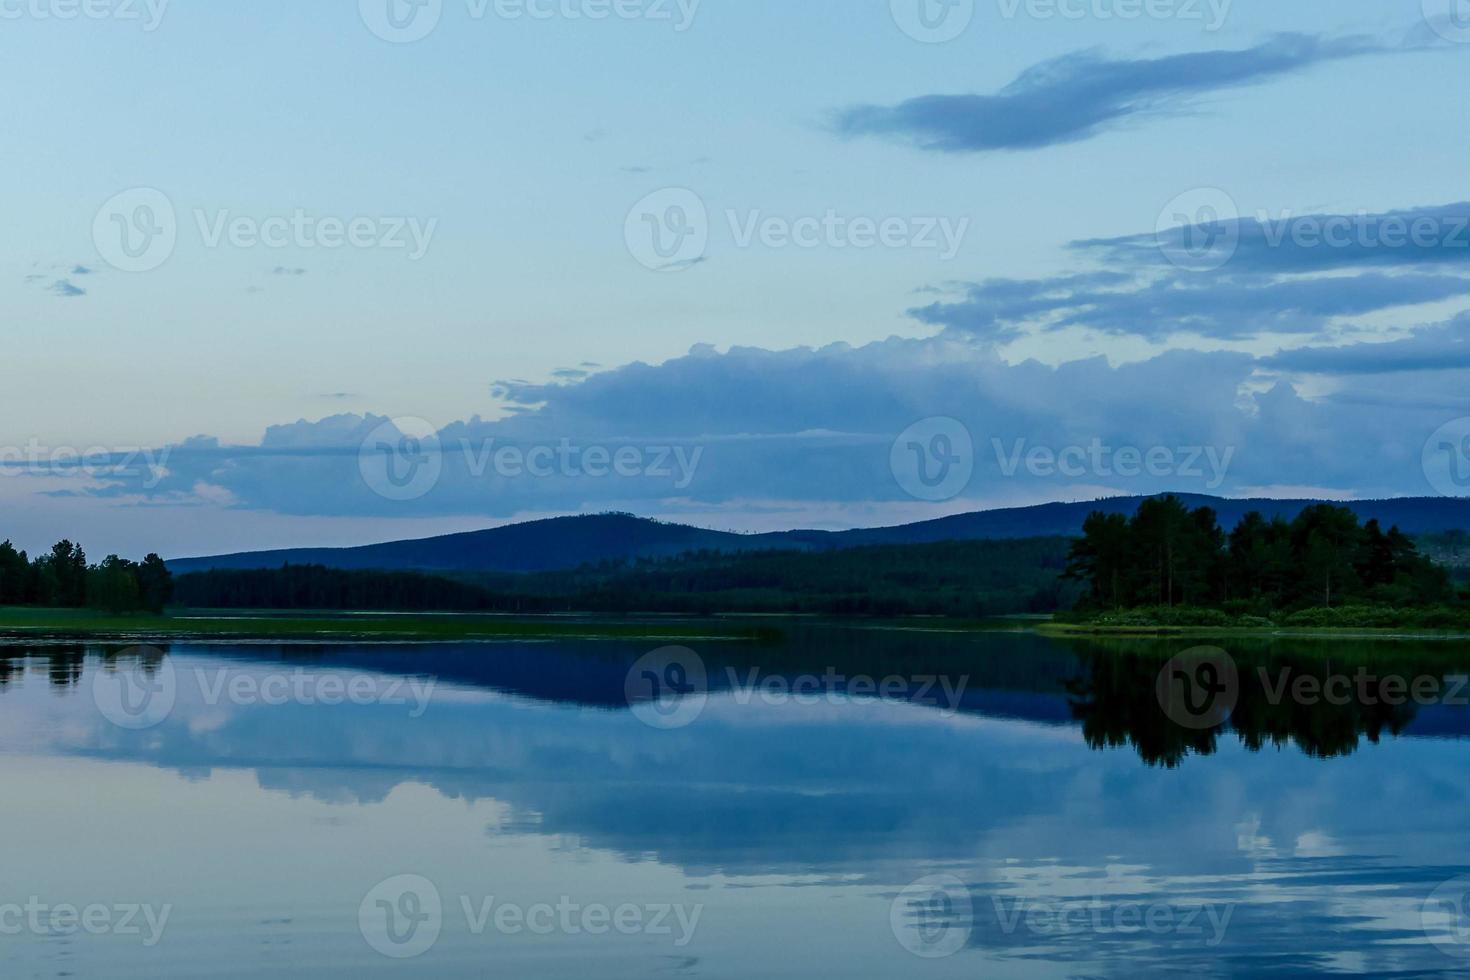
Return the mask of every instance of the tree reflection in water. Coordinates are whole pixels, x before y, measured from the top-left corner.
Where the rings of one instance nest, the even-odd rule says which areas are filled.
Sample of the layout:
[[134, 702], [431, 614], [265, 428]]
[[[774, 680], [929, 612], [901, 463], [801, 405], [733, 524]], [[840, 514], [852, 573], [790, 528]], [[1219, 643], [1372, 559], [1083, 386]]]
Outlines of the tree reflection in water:
[[[1386, 735], [1401, 735], [1426, 703], [1409, 696], [1415, 682], [1429, 679], [1436, 696], [1456, 691], [1455, 668], [1442, 647], [1421, 658], [1408, 648], [1390, 662], [1366, 660], [1350, 651], [1342, 656], [1324, 657], [1318, 653], [1285, 655], [1267, 648], [1230, 651], [1238, 664], [1238, 701], [1226, 722], [1204, 730], [1194, 730], [1171, 719], [1160, 704], [1156, 688], [1165, 650], [1157, 643], [1157, 649], [1136, 652], [1098, 647], [1078, 652], [1083, 674], [1066, 685], [1073, 718], [1081, 722], [1086, 742], [1095, 749], [1133, 747], [1148, 764], [1175, 769], [1190, 755], [1207, 756], [1218, 751], [1221, 737], [1233, 733], [1250, 751], [1293, 745], [1310, 757], [1326, 759], [1353, 754], [1364, 740], [1376, 744]], [[1321, 694], [1330, 677], [1338, 679], [1331, 698]], [[1293, 695], [1300, 683], [1313, 693], [1304, 698]]]

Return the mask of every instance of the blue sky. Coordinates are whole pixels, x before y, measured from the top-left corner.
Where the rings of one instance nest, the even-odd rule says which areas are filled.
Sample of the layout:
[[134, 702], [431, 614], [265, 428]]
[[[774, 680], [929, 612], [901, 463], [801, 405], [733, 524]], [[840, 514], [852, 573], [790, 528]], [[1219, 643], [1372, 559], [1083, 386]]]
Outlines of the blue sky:
[[[91, 16], [67, 17], [69, 0], [0, 3], [0, 75], [12, 98], [4, 142], [12, 176], [0, 262], [8, 361], [0, 460], [27, 459], [0, 481], [9, 537], [33, 549], [67, 533], [98, 551], [189, 553], [244, 547], [362, 541], [612, 507], [721, 527], [846, 526], [1053, 498], [1158, 489], [1370, 495], [1443, 492], [1424, 447], [1459, 444], [1468, 360], [1460, 349], [1467, 285], [1464, 85], [1470, 47], [1451, 0], [1216, 0], [976, 0], [951, 12], [959, 36], [934, 44], [911, 37], [918, 1], [623, 0], [622, 15], [593, 20], [600, 1], [443, 0], [432, 32], [412, 43], [385, 42], [368, 27], [390, 0], [248, 4], [91, 0]], [[360, 452], [389, 419], [424, 419], [438, 470], [429, 488], [382, 488]], [[669, 272], [648, 269], [635, 205], [692, 193], [704, 248]], [[140, 187], [171, 207], [173, 245], [155, 267], [133, 272], [109, 238], [137, 216]], [[568, 443], [579, 453], [637, 449], [606, 477], [558, 461], [552, 474], [485, 460], [509, 445], [524, 454]], [[952, 418], [969, 440], [959, 479], [935, 490], [902, 469], [911, 425], [933, 468], [952, 461], [932, 439]], [[1039, 448], [1057, 455], [1094, 444], [1173, 452], [1170, 463], [1135, 475], [1090, 451], [1080, 469], [1005, 461]], [[67, 465], [69, 449], [166, 460], [159, 471]], [[1196, 220], [1229, 251], [1173, 262]], [[1230, 459], [1220, 480], [1183, 465], [1191, 449]], [[319, 245], [352, 219], [363, 219], [363, 247]], [[1382, 234], [1418, 221], [1425, 238], [1395, 247]], [[861, 248], [864, 225], [890, 227], [890, 241]], [[1312, 238], [1325, 226], [1348, 235], [1341, 245]]]

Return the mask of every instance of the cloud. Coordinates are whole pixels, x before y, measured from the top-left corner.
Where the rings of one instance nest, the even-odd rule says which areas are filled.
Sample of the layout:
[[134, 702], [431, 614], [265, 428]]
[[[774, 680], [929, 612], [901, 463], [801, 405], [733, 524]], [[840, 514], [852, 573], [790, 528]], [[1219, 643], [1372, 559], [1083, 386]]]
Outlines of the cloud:
[[[860, 347], [716, 350], [703, 346], [664, 364], [630, 364], [577, 381], [505, 384], [509, 415], [492, 421], [477, 418], [437, 425], [431, 444], [441, 472], [425, 493], [400, 501], [376, 493], [360, 466], [370, 436], [392, 447], [407, 430], [379, 416], [347, 414], [271, 427], [257, 446], [230, 446], [202, 436], [170, 449], [162, 480], [149, 487], [136, 479], [103, 479], [86, 491], [92, 495], [175, 504], [228, 501], [233, 508], [298, 516], [511, 518], [520, 515], [619, 509], [666, 516], [697, 512], [707, 522], [737, 523], [755, 510], [826, 515], [829, 524], [864, 523], [890, 512], [922, 517], [924, 511], [895, 478], [890, 458], [901, 433], [925, 418], [957, 419], [971, 435], [974, 475], [958, 497], [941, 505], [947, 513], [990, 505], [1115, 493], [1178, 490], [1227, 494], [1250, 487], [1299, 485], [1364, 495], [1428, 492], [1417, 461], [1425, 440], [1443, 423], [1464, 413], [1467, 369], [1450, 370], [1412, 402], [1348, 376], [1330, 398], [1305, 398], [1280, 372], [1294, 365], [1235, 352], [1171, 351], [1145, 361], [1115, 365], [1100, 356], [1054, 365], [1003, 361], [992, 345], [945, 334], [929, 339], [897, 338]], [[1174, 462], [1160, 472], [1087, 466], [1080, 472], [1038, 469], [1025, 462], [1032, 452], [1093, 451], [1163, 451]], [[567, 450], [578, 460], [629, 453], [643, 467], [628, 473], [557, 468], [538, 474], [503, 469], [498, 452], [525, 458], [537, 449], [551, 456]]]
[[1331, 62], [1397, 50], [1365, 36], [1334, 37], [1300, 34], [1281, 34], [1245, 50], [1196, 52], [1153, 59], [1110, 59], [1092, 51], [1075, 53], [1034, 65], [994, 95], [926, 95], [889, 106], [859, 105], [839, 111], [834, 122], [839, 135], [869, 136], [908, 142], [923, 150], [948, 153], [972, 153], [1008, 150], [1030, 150], [1087, 140], [1137, 117], [1184, 111], [1200, 96], [1225, 89], [1256, 84]]
[[[928, 288], [941, 297], [908, 312], [920, 322], [995, 343], [1006, 343], [1031, 333], [1079, 328], [1110, 336], [1133, 335], [1160, 342], [1180, 333], [1233, 342], [1271, 335], [1321, 335], [1350, 318], [1470, 297], [1470, 202], [1370, 214], [1324, 214], [1248, 219], [1071, 242], [1070, 252], [1098, 269], [1033, 280], [993, 279]], [[1218, 268], [1196, 270], [1177, 263], [1190, 241], [1214, 241], [1209, 257]]]
[[1470, 276], [1372, 274], [1303, 279], [1244, 274], [1203, 277], [1183, 272], [1143, 278], [1113, 272], [1035, 280], [992, 280], [958, 285], [959, 296], [912, 309], [909, 314], [924, 324], [951, 329], [996, 342], [1008, 342], [1025, 334], [1033, 327], [1045, 331], [1079, 327], [1110, 335], [1135, 335], [1158, 341], [1183, 332], [1221, 340], [1248, 339], [1269, 334], [1317, 334], [1339, 318], [1470, 296]]
[[1191, 241], [1203, 242], [1206, 236], [1221, 236], [1218, 255], [1234, 272], [1307, 273], [1366, 268], [1470, 267], [1470, 201], [1377, 213], [1330, 213], [1226, 218], [1206, 224], [1183, 224], [1169, 229], [1110, 238], [1074, 241], [1071, 248], [1090, 257], [1140, 268], [1167, 265], [1172, 257], [1187, 254]]
[[77, 286], [68, 280], [57, 280], [51, 284], [48, 290], [56, 295], [65, 298], [74, 298], [87, 295], [87, 291]]
[[51, 262], [43, 266], [38, 262], [33, 264], [33, 268], [41, 268], [47, 271], [36, 271], [25, 274], [21, 280], [28, 285], [40, 285], [48, 292], [62, 298], [77, 298], [87, 295], [87, 290], [75, 284], [72, 279], [95, 274], [95, 270], [90, 267], [76, 263]]
[[275, 276], [283, 276], [298, 277], [306, 275], [308, 271], [304, 268], [296, 267], [277, 266], [272, 269], [271, 274]]
[[1345, 345], [1303, 347], [1280, 352], [1263, 360], [1265, 366], [1283, 371], [1335, 375], [1370, 375], [1412, 372], [1456, 372], [1470, 370], [1470, 312], [1449, 322], [1421, 330], [1406, 338], [1389, 342], [1358, 343]]

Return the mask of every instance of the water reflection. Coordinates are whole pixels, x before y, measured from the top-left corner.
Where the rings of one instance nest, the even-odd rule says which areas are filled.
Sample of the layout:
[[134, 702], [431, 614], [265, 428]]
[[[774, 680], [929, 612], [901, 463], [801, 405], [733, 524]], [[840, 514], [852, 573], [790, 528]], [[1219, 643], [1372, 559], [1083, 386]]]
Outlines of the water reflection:
[[[1232, 699], [1217, 725], [1180, 724], [1161, 704], [1157, 685], [1168, 658], [1187, 644], [1177, 640], [1100, 641], [1056, 640], [1025, 633], [972, 636], [796, 626], [787, 642], [704, 646], [700, 678], [709, 695], [770, 704], [772, 688], [789, 701], [811, 680], [833, 702], [875, 700], [982, 718], [1019, 720], [1047, 725], [1078, 725], [1087, 744], [1100, 751], [1130, 748], [1147, 764], [1172, 768], [1219, 751], [1221, 738], [1233, 738], [1252, 751], [1290, 746], [1314, 759], [1349, 756], [1364, 744], [1409, 734], [1470, 738], [1470, 679], [1470, 651], [1449, 642], [1238, 641], [1231, 644]], [[361, 671], [406, 678], [425, 677], [461, 690], [491, 692], [552, 705], [627, 712], [626, 683], [630, 667], [650, 646], [638, 641], [558, 641], [531, 643], [413, 645], [187, 644], [181, 649], [225, 663], [276, 663], [296, 670]], [[150, 674], [164, 663], [170, 647], [72, 644], [0, 647], [0, 691], [27, 670], [40, 670], [55, 689], [78, 688], [89, 657], [106, 671], [132, 665]], [[847, 690], [854, 678], [868, 680], [870, 689]], [[879, 690], [874, 678], [902, 680]]]
[[[170, 939], [154, 951], [124, 950], [100, 964], [107, 975], [199, 975], [228, 955], [232, 974], [360, 975], [390, 968], [428, 976], [581, 975], [594, 960], [606, 976], [641, 976], [671, 970], [712, 977], [829, 971], [851, 976], [1104, 975], [1193, 972], [1206, 976], [1361, 971], [1431, 974], [1461, 965], [1432, 945], [1420, 912], [1434, 890], [1470, 869], [1463, 829], [1470, 730], [1461, 708], [1427, 705], [1300, 704], [1271, 696], [1281, 667], [1298, 677], [1369, 667], [1445, 677], [1463, 668], [1452, 646], [1337, 648], [1329, 660], [1287, 643], [1232, 650], [1241, 667], [1239, 701], [1226, 724], [1203, 732], [1170, 724], [1155, 695], [1155, 679], [1177, 643], [1109, 647], [1023, 635], [970, 636], [796, 627], [782, 645], [705, 645], [710, 704], [688, 728], [660, 732], [640, 722], [625, 706], [624, 675], [649, 644], [586, 642], [347, 646], [177, 644], [153, 654], [111, 646], [12, 647], [0, 653], [0, 751], [6, 754], [8, 830], [0, 849], [10, 888], [65, 897], [92, 889], [177, 903]], [[686, 950], [655, 942], [473, 935], [460, 916], [421, 961], [389, 963], [358, 936], [357, 905], [377, 883], [408, 872], [433, 880], [453, 911], [459, 898], [705, 904], [699, 932]], [[740, 691], [750, 671], [791, 679], [835, 665], [853, 675], [968, 678], [949, 709], [919, 699], [917, 684], [882, 696], [772, 702]], [[890, 929], [891, 909], [909, 883], [937, 873], [958, 880], [969, 914], [952, 955], [918, 961]], [[97, 676], [133, 668], [174, 676], [175, 703], [154, 725], [134, 731], [108, 720], [93, 695]], [[0, 943], [0, 975], [79, 971], [46, 944]], [[272, 680], [300, 678], [313, 699], [269, 697]], [[129, 827], [127, 848], [95, 830], [98, 809], [109, 827]], [[419, 714], [408, 684], [432, 682], [427, 708]], [[359, 678], [365, 698], [322, 699]], [[1131, 926], [1153, 909], [1162, 933]]]
[[[1158, 656], [1094, 649], [1086, 654], [1078, 679], [1068, 684], [1073, 716], [1079, 721], [1088, 744], [1098, 749], [1132, 747], [1147, 764], [1176, 768], [1190, 756], [1209, 756], [1218, 751], [1221, 738], [1234, 736], [1250, 751], [1293, 746], [1308, 756], [1323, 759], [1352, 755], [1364, 741], [1377, 745], [1383, 737], [1409, 733], [1421, 709], [1464, 706], [1460, 675], [1439, 656], [1427, 663], [1404, 657], [1347, 665], [1304, 654], [1263, 656], [1260, 651], [1239, 651], [1234, 658], [1239, 667], [1233, 692], [1236, 703], [1221, 724], [1200, 729], [1180, 724], [1161, 709], [1156, 689], [1162, 663]], [[1385, 697], [1379, 692], [1387, 677], [1433, 681], [1434, 697], [1418, 704], [1411, 696]], [[1439, 713], [1437, 734], [1470, 735], [1465, 718]], [[1309, 698], [1292, 693], [1313, 691]], [[1361, 678], [1369, 680], [1367, 685], [1352, 683]]]

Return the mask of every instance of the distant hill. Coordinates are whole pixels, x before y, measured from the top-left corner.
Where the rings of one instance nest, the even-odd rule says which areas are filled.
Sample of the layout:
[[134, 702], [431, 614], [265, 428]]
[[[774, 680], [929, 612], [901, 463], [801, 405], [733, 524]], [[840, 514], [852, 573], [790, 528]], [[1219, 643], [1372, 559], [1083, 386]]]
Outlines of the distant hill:
[[[353, 548], [307, 548], [169, 560], [168, 565], [175, 574], [206, 570], [275, 568], [285, 564], [315, 564], [344, 569], [414, 570], [446, 572], [551, 572], [603, 561], [671, 557], [694, 551], [738, 552], [780, 550], [831, 550], [869, 545], [1022, 538], [1078, 534], [1089, 512], [1133, 513], [1145, 497], [1133, 496], [1078, 503], [1055, 503], [978, 512], [900, 526], [834, 532], [803, 530], [749, 535], [710, 530], [616, 514], [556, 518], [425, 539], [393, 542]], [[1470, 528], [1470, 498], [1435, 497], [1343, 502], [1364, 520], [1374, 518], [1414, 535]], [[1232, 527], [1249, 510], [1290, 519], [1306, 507], [1322, 501], [1262, 499], [1233, 500], [1194, 494], [1177, 494], [1189, 507], [1212, 506], [1219, 512], [1221, 525]]]

